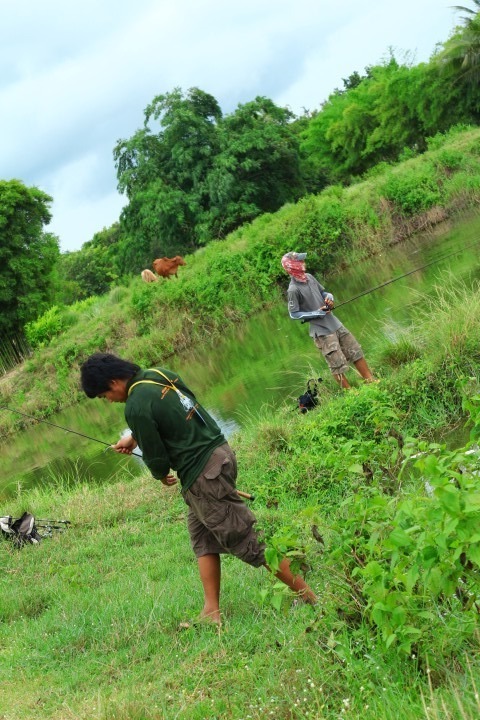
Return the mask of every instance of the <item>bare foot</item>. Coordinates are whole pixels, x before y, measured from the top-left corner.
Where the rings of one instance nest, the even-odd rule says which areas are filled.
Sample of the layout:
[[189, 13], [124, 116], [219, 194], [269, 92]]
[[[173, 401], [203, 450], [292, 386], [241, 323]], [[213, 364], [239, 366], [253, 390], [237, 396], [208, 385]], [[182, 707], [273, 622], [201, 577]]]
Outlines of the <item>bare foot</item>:
[[222, 628], [222, 623], [219, 615], [217, 619], [210, 614], [204, 615], [202, 612], [197, 619], [190, 621], [185, 621], [180, 623], [178, 627], [179, 630], [186, 630], [194, 628], [209, 627], [215, 627], [218, 631]]
[[200, 614], [198, 621], [199, 624], [203, 623], [207, 624], [210, 623], [217, 624], [220, 628], [222, 624], [220, 610], [208, 611], [204, 608]]
[[308, 604], [314, 606], [318, 604], [318, 599], [314, 592], [309, 588], [303, 591], [300, 591], [297, 593], [298, 597], [303, 603]]

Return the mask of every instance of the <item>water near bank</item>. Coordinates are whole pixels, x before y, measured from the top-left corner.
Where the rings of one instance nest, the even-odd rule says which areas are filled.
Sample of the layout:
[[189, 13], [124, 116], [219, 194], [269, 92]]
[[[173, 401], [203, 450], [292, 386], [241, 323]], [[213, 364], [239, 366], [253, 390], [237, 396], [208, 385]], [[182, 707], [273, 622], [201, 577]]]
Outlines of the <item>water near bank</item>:
[[[290, 320], [283, 304], [252, 318], [242, 326], [229, 328], [221, 340], [217, 339], [210, 345], [197, 348], [169, 363], [195, 391], [203, 404], [215, 415], [227, 435], [242, 425], [246, 417], [257, 414], [264, 406], [275, 408], [282, 404], [294, 410], [296, 397], [304, 391], [306, 378], [322, 376], [331, 383], [323, 361], [308, 335], [308, 326]], [[319, 278], [334, 294], [339, 304], [367, 290], [429, 263], [439, 261], [402, 279], [366, 295], [338, 309], [337, 316], [361, 341], [368, 359], [375, 359], [375, 349], [409, 325], [423, 305], [425, 296], [433, 293], [436, 285], [455, 282], [470, 286], [480, 275], [479, 245], [480, 221], [479, 217], [427, 237], [420, 237], [393, 248], [367, 262], [330, 277]], [[1, 449], [3, 471], [0, 483], [0, 497], [15, 493], [18, 488], [48, 482], [61, 475], [68, 481], [104, 482], [126, 471], [136, 475], [141, 467], [137, 460], [117, 455], [98, 443], [40, 423], [8, 441]], [[114, 442], [125, 428], [122, 406], [99, 401], [86, 401], [49, 419], [54, 423], [106, 442]], [[285, 290], [289, 281], [285, 275]]]

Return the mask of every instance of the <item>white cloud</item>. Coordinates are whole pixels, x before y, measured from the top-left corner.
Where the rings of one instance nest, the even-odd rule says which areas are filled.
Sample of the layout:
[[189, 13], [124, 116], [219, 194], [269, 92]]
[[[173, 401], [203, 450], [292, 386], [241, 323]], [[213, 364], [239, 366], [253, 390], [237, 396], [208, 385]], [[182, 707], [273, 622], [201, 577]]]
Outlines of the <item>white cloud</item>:
[[317, 108], [335, 87], [342, 87], [342, 78], [382, 60], [390, 47], [415, 53], [417, 62], [429, 59], [436, 43], [447, 38], [456, 18], [450, 6], [439, 6], [437, 0], [406, 0], [401, 4], [370, 0], [344, 0], [340, 5], [322, 0], [242, 0], [176, 0], [83, 0], [82, 4], [65, 0], [0, 0], [0, 178], [17, 177], [29, 185], [39, 186], [54, 197], [52, 230], [60, 235], [62, 249], [77, 249], [97, 231], [117, 220], [124, 199], [117, 194], [112, 151], [118, 139], [130, 136], [143, 123], [143, 110], [154, 96], [180, 86], [185, 90], [196, 85], [216, 97], [224, 112], [231, 112], [238, 104], [263, 94], [299, 113]]
[[[52, 212], [53, 218], [47, 230], [61, 236], [62, 228], [68, 227], [74, 236], [80, 238], [80, 243], [70, 247], [64, 247], [63, 250], [79, 249], [82, 243], [92, 238], [95, 233], [112, 224], [119, 216], [126, 199], [115, 191], [115, 174], [112, 166], [107, 165], [97, 154], [90, 153], [53, 172], [45, 178], [44, 190], [53, 197]], [[99, 192], [98, 187], [103, 187], [103, 191]]]

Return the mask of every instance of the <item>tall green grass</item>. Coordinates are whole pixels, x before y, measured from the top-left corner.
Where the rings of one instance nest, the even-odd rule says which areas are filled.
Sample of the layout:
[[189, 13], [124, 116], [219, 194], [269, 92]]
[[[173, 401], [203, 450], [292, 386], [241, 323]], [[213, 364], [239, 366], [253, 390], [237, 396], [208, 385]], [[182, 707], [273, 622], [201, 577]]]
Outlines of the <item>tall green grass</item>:
[[[475, 647], [461, 649], [456, 657], [437, 663], [433, 670], [416, 656], [402, 657], [379, 646], [367, 624], [350, 621], [337, 609], [349, 596], [344, 579], [323, 561], [321, 550], [307, 552], [312, 568], [307, 577], [321, 598], [317, 610], [286, 601], [280, 612], [261, 602], [262, 590], [275, 587], [266, 572], [253, 569], [230, 557], [223, 561], [223, 593], [224, 629], [219, 633], [212, 628], [181, 630], [181, 623], [195, 617], [201, 605], [201, 590], [185, 527], [185, 507], [177, 495], [146, 476], [102, 488], [81, 486], [74, 489], [33, 490], [18, 498], [11, 511], [28, 507], [40, 516], [70, 517], [74, 524], [68, 531], [16, 552], [6, 543], [4, 569], [0, 579], [1, 601], [0, 711], [6, 720], [95, 719], [183, 720], [265, 718], [336, 718], [343, 716], [368, 719], [476, 717], [480, 675]], [[295, 521], [307, 536], [309, 500], [291, 497], [275, 507], [258, 503], [257, 512], [261, 526], [272, 529]]]

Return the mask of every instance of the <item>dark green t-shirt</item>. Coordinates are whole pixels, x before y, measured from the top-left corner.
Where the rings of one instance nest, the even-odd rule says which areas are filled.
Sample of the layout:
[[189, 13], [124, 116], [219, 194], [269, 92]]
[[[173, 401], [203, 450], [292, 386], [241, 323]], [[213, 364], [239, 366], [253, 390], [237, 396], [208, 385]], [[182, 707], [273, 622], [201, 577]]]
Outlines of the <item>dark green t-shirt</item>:
[[[168, 370], [160, 368], [139, 371], [126, 386], [129, 393], [125, 408], [125, 418], [143, 454], [143, 458], [155, 478], [160, 479], [165, 477], [171, 470], [175, 470], [180, 480], [183, 492], [189, 488], [201, 473], [213, 450], [226, 442], [225, 438], [217, 424], [204, 408], [198, 404], [193, 393], [184, 384], [179, 376]], [[180, 394], [169, 384], [171, 381]], [[156, 370], [164, 374], [166, 378], [154, 371]]]

